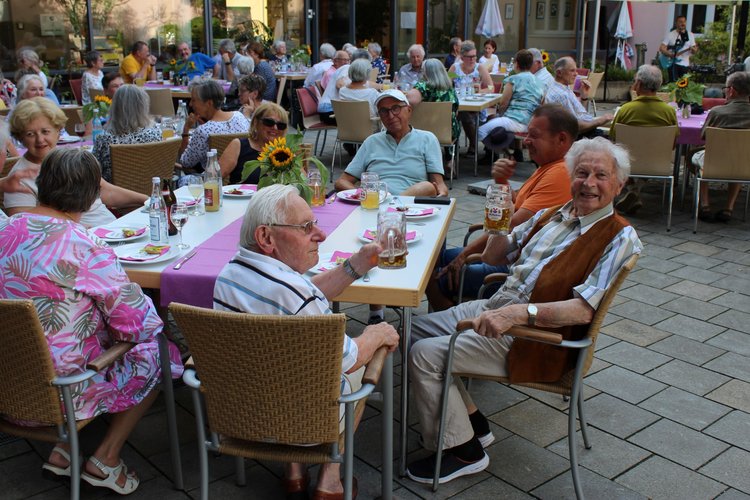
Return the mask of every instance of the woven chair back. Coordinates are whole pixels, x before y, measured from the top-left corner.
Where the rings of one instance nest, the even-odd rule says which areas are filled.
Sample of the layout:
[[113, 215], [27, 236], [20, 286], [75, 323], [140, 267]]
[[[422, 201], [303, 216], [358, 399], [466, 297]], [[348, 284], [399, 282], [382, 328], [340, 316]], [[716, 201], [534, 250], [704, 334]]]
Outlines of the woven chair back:
[[433, 132], [442, 146], [453, 144], [452, 133], [452, 102], [425, 102], [423, 101], [414, 107], [411, 118], [411, 124], [414, 128]]
[[370, 106], [368, 101], [348, 101], [332, 100], [333, 110], [336, 118], [337, 132], [337, 137], [339, 141], [344, 142], [361, 143], [373, 133], [373, 126], [370, 117]]
[[[58, 391], [50, 383], [56, 376], [47, 342], [32, 300], [0, 300], [0, 346], [0, 381], [0, 414], [18, 420], [33, 421], [48, 425], [56, 425], [64, 423]], [[42, 300], [40, 307], [53, 307]]]
[[219, 159], [224, 151], [232, 140], [236, 138], [239, 139], [248, 138], [248, 132], [243, 133], [221, 134], [210, 134], [208, 140], [209, 145], [209, 149], [216, 149]]
[[150, 99], [149, 114], [170, 117], [175, 116], [175, 109], [172, 97], [172, 92], [171, 88], [156, 89], [148, 88], [144, 88]]
[[150, 195], [152, 186], [151, 181], [152, 177], [157, 177], [171, 179], [174, 173], [174, 168], [182, 138], [173, 137], [163, 141], [150, 143], [136, 144], [111, 144], [112, 182], [116, 185], [143, 194]]
[[76, 135], [75, 129], [75, 125], [79, 123], [84, 123], [83, 119], [82, 110], [82, 106], [66, 106], [61, 108], [67, 118], [65, 125], [65, 129], [68, 134], [72, 135]]
[[339, 438], [338, 420], [343, 337], [346, 320], [343, 314], [316, 316], [291, 316], [257, 315], [216, 311], [172, 303], [170, 310], [189, 344], [205, 400], [210, 430], [226, 437], [277, 444], [332, 443]]
[[750, 169], [748, 169], [748, 158], [750, 158], [750, 130], [744, 129], [724, 129], [710, 127], [706, 128], [706, 147], [702, 179], [717, 179], [743, 181], [750, 181]]
[[674, 146], [678, 130], [678, 126], [649, 127], [633, 126], [617, 123], [615, 127], [617, 143], [623, 145], [628, 149], [631, 159], [631, 175], [672, 176], [674, 166]]

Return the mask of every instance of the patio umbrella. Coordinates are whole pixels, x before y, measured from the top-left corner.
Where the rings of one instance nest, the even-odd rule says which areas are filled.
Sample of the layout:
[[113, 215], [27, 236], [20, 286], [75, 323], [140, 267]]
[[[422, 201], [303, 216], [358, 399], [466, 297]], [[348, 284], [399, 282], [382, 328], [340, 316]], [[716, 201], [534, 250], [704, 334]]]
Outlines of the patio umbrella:
[[614, 37], [618, 40], [617, 45], [616, 60], [621, 63], [626, 70], [632, 68], [632, 60], [633, 52], [632, 48], [626, 41], [633, 36], [630, 7], [628, 0], [622, 2], [616, 30]]
[[500, 14], [499, 8], [496, 0], [486, 0], [484, 6], [483, 10], [476, 28], [475, 33], [483, 36], [489, 38], [504, 34], [504, 29]]

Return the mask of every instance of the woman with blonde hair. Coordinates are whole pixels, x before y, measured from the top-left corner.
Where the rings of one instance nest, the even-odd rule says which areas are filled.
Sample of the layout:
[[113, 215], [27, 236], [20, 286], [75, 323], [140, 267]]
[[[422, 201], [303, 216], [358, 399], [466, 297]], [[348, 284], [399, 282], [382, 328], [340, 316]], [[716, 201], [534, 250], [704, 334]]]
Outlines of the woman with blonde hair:
[[223, 177], [229, 176], [230, 183], [234, 184], [242, 182], [257, 184], [260, 176], [260, 170], [256, 169], [248, 178], [242, 179], [242, 172], [245, 162], [257, 159], [264, 146], [275, 139], [285, 136], [288, 125], [288, 114], [282, 107], [272, 102], [265, 102], [255, 109], [250, 125], [249, 133], [247, 138], [232, 140], [227, 147], [219, 160], [221, 171]]

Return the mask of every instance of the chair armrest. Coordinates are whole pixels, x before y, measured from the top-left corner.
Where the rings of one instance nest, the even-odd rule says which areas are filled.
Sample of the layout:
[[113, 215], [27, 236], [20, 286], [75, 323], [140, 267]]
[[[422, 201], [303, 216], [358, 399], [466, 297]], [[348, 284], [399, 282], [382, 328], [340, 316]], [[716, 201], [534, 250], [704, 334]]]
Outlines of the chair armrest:
[[118, 342], [94, 359], [87, 363], [86, 368], [96, 371], [100, 371], [108, 366], [118, 359], [135, 346], [135, 343], [127, 342]]
[[476, 254], [471, 254], [465, 258], [465, 265], [469, 265], [479, 263], [483, 262], [482, 261], [482, 254], [478, 253], [474, 253]]
[[97, 372], [90, 369], [88, 369], [82, 372], [73, 375], [65, 376], [61, 377], [61, 376], [56, 377], [51, 381], [51, 385], [56, 386], [65, 386], [69, 385], [78, 384], [87, 380], [95, 376]]
[[367, 365], [362, 378], [362, 384], [377, 384], [379, 380], [385, 360], [388, 354], [387, 348], [381, 346], [375, 353]]
[[[524, 326], [513, 326], [504, 334], [518, 338], [522, 338], [550, 344], [556, 344], [558, 345], [563, 343], [562, 335], [544, 330], [536, 329]], [[462, 332], [468, 330], [473, 329], [473, 323], [472, 319], [466, 319], [458, 322], [456, 326], [456, 332]]]
[[503, 282], [507, 279], [508, 275], [507, 273], [503, 273], [497, 272], [499, 273], [492, 273], [484, 277], [483, 283], [486, 285], [499, 282]]
[[475, 232], [479, 230], [483, 229], [483, 223], [477, 223], [479, 224], [474, 224], [470, 225], [467, 229], [467, 233], [465, 234], [464, 239], [463, 246], [467, 246], [470, 236]]
[[183, 373], [183, 380], [186, 385], [194, 389], [200, 389], [201, 383], [197, 376], [195, 369], [191, 368], [186, 368]]

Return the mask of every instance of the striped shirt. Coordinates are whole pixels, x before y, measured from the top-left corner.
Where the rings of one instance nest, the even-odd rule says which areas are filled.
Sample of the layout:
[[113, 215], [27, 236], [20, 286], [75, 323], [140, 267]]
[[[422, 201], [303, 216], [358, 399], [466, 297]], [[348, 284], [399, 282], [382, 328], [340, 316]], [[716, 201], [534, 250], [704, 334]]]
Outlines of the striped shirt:
[[[261, 314], [284, 315], [320, 315], [332, 313], [329, 303], [323, 292], [305, 276], [300, 274], [279, 260], [240, 247], [234, 258], [223, 268], [216, 281], [213, 302], [215, 310]], [[348, 336], [344, 335], [342, 366], [342, 373], [346, 373], [356, 363], [358, 352], [357, 344]], [[344, 383], [345, 379], [342, 375], [342, 394], [347, 393]]]
[[573, 113], [578, 120], [586, 122], [592, 121], [594, 118], [591, 114], [587, 112], [572, 90], [567, 86], [553, 80], [549, 85], [544, 100], [545, 103], [556, 103], [561, 105]]
[[[536, 233], [518, 254], [520, 246], [544, 212], [544, 210], [537, 212], [531, 219], [516, 227], [508, 237], [507, 258], [512, 264], [509, 270], [509, 275], [502, 289], [489, 300], [485, 308], [492, 309], [499, 307], [497, 301], [501, 299], [503, 290], [507, 290], [530, 297], [543, 267], [561, 253], [579, 237], [593, 227], [596, 223], [612, 214], [614, 209], [611, 204], [590, 214], [579, 217], [571, 216], [572, 202], [568, 202], [551, 218], [549, 223]], [[594, 309], [596, 309], [619, 269], [630, 256], [641, 252], [643, 247], [633, 227], [625, 226], [605, 249], [598, 263], [592, 272], [582, 284], [574, 288], [574, 295], [583, 299]]]

